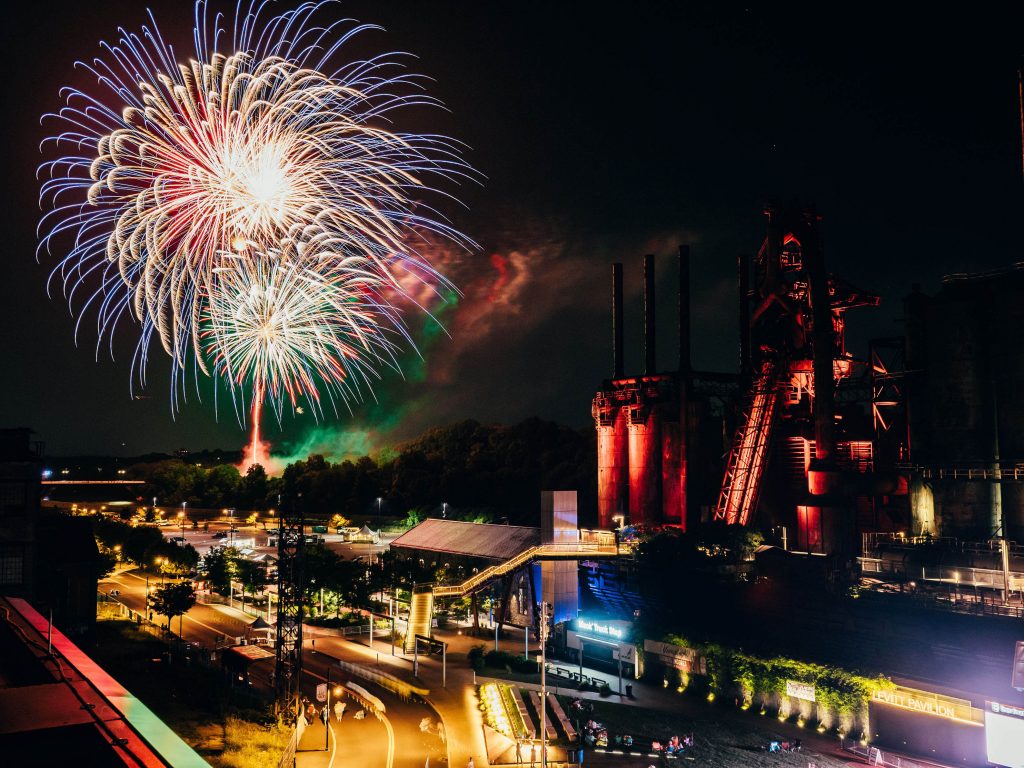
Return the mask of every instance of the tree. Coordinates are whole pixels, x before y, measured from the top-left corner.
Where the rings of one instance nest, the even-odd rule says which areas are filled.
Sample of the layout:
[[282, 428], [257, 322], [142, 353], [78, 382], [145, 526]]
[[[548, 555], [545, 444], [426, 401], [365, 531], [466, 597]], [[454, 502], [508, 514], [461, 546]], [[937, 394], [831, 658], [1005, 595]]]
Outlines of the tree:
[[339, 513], [335, 513], [332, 517], [330, 521], [330, 526], [335, 529], [349, 525], [350, 520]]
[[263, 592], [263, 587], [269, 583], [265, 563], [239, 558], [235, 562], [237, 577], [242, 585], [242, 599], [243, 611], [246, 591], [255, 596], [258, 592]]
[[155, 612], [168, 617], [168, 630], [174, 617], [181, 617], [179, 624], [179, 636], [182, 635], [183, 614], [196, 604], [196, 595], [193, 585], [188, 582], [178, 582], [156, 589], [149, 599], [150, 606]]
[[211, 550], [203, 557], [201, 571], [206, 576], [214, 590], [223, 594], [229, 591], [231, 579], [236, 576], [236, 567], [237, 551], [233, 548], [216, 548]]

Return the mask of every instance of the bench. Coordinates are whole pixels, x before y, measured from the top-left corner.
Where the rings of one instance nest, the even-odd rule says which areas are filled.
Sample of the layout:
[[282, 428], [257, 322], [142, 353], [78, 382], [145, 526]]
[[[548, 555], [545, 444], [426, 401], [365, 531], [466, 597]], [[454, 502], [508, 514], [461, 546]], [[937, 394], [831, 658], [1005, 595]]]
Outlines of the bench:
[[[551, 717], [544, 717], [543, 721], [546, 735], [548, 740], [553, 740], [557, 738], [557, 733], [551, 721]], [[529, 694], [531, 702], [539, 717], [542, 712], [542, 704], [538, 692], [530, 689]]]
[[565, 714], [561, 705], [554, 694], [548, 693], [548, 703], [551, 710], [560, 723], [569, 741], [575, 741], [578, 735], [575, 729]]
[[511, 687], [511, 692], [513, 699], [525, 725], [527, 730], [526, 736], [531, 739], [535, 738], [537, 730], [526, 708], [525, 703], [517, 687]]

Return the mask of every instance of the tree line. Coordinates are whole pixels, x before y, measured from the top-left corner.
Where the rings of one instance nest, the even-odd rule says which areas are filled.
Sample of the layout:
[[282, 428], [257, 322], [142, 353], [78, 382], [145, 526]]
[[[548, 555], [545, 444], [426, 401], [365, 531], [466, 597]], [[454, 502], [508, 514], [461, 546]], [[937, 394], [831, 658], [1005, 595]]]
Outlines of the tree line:
[[232, 464], [204, 468], [178, 459], [136, 464], [127, 469], [128, 478], [145, 480], [142, 498], [156, 497], [161, 505], [174, 506], [185, 502], [192, 507], [217, 509], [231, 507], [246, 510], [268, 510], [277, 507], [279, 498], [300, 499], [307, 517], [325, 519], [335, 514], [368, 518], [380, 515], [391, 518], [440, 516], [442, 507], [449, 518], [495, 520], [537, 525], [541, 489], [577, 489], [582, 517], [596, 507], [596, 459], [593, 429], [576, 430], [538, 419], [529, 419], [513, 426], [486, 425], [470, 420], [431, 430], [416, 439], [382, 451], [377, 455], [333, 462], [318, 454], [287, 466], [281, 478], [271, 477], [257, 464], [242, 476]]

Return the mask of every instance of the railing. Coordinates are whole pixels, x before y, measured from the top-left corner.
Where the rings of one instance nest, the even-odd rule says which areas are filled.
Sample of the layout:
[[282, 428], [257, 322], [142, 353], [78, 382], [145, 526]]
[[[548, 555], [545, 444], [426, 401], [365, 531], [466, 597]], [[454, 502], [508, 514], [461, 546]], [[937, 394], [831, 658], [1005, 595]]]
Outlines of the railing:
[[[985, 541], [966, 541], [952, 537], [936, 537], [925, 535], [910, 536], [898, 533], [869, 532], [863, 534], [862, 548], [865, 556], [871, 551], [884, 546], [896, 548], [910, 548], [924, 546], [934, 546], [953, 551], [977, 554], [1000, 554], [1000, 541], [996, 539]], [[1024, 545], [1009, 540], [1006, 547], [1011, 555], [1024, 556]]]
[[1024, 481], [1024, 468], [1018, 466], [997, 469], [990, 466], [964, 467], [921, 467], [919, 471], [924, 479], [983, 481], [997, 480], [1019, 482]]
[[936, 764], [927, 762], [921, 762], [890, 753], [888, 754], [876, 747], [860, 745], [853, 743], [843, 745], [843, 750], [864, 759], [869, 765], [878, 766], [884, 766], [888, 768], [936, 768]]
[[946, 584], [965, 587], [983, 587], [1002, 590], [1005, 586], [1012, 592], [1024, 591], [1024, 573], [1017, 571], [1008, 571], [1008, 583], [1004, 585], [1004, 574], [1002, 570], [967, 566], [921, 566], [914, 564], [909, 565], [900, 561], [885, 560], [871, 557], [858, 557], [862, 575], [894, 575], [905, 579]]
[[562, 544], [545, 544], [525, 550], [509, 560], [479, 572], [460, 584], [452, 585], [435, 585], [432, 590], [435, 597], [461, 597], [494, 578], [510, 572], [536, 558], [550, 557], [595, 556], [614, 556], [618, 554], [618, 548], [613, 544], [575, 542]]
[[894, 600], [902, 600], [926, 609], [972, 615], [995, 616], [1024, 619], [1024, 607], [1017, 605], [1004, 605], [993, 600], [980, 600], [971, 595], [951, 595], [931, 593], [900, 593], [869, 590], [861, 593], [861, 599]]

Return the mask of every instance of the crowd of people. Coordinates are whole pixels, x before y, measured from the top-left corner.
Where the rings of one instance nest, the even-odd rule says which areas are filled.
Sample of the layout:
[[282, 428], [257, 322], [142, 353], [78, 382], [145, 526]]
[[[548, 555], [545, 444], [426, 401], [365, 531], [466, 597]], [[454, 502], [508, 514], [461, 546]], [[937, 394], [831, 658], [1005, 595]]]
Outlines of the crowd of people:
[[[585, 746], [594, 747], [609, 747], [609, 731], [604, 724], [593, 719], [593, 704], [580, 699], [574, 699], [570, 706], [571, 716], [581, 725], [580, 732], [581, 743]], [[680, 756], [693, 747], [694, 737], [692, 733], [681, 738], [675, 734], [666, 740], [653, 739], [650, 743], [650, 752], [667, 756]], [[640, 745], [633, 735], [626, 733], [613, 735], [612, 742], [616, 748], [629, 749]]]

